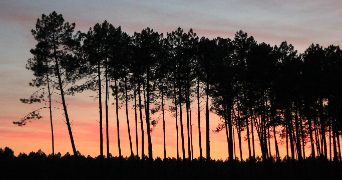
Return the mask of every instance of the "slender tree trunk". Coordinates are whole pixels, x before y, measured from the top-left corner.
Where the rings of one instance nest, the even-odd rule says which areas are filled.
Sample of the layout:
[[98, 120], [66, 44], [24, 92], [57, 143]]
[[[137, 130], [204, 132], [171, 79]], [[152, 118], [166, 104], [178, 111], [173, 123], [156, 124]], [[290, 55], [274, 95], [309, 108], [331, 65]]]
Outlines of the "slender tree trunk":
[[320, 156], [322, 155], [320, 151], [321, 148], [320, 147], [319, 141], [320, 143], [319, 137], [317, 132], [318, 128], [316, 128], [318, 125], [317, 118], [318, 117], [314, 116], [314, 131], [315, 135], [316, 149], [317, 157], [318, 155]]
[[[249, 160], [251, 157], [251, 150], [250, 135], [249, 125], [247, 111], [247, 107], [244, 108], [245, 113], [244, 111], [246, 122], [246, 127], [247, 133], [246, 131], [247, 136], [248, 148], [249, 157], [248, 155]], [[246, 104], [245, 102], [245, 106], [246, 106]]]
[[262, 157], [263, 161], [267, 159], [267, 150], [266, 133], [265, 113], [264, 100], [264, 91], [262, 91], [261, 100], [261, 102], [260, 115], [261, 113], [259, 127], [261, 128], [260, 132], [257, 134], [261, 134], [259, 136], [261, 149], [262, 153]]
[[179, 155], [179, 136], [178, 121], [178, 115], [177, 100], [176, 84], [176, 77], [174, 74], [174, 95], [175, 111], [176, 125], [177, 141], [177, 163], [178, 161], [180, 156]]
[[303, 157], [304, 161], [306, 159], [305, 148], [305, 142], [304, 135], [303, 126], [302, 115], [301, 112], [299, 117], [300, 123], [300, 127], [299, 125], [301, 135], [302, 143]]
[[[67, 108], [65, 101], [64, 92], [62, 84], [61, 76], [59, 70], [60, 72], [59, 65], [59, 64], [57, 56], [56, 47], [54, 43], [54, 53], [56, 69], [57, 73], [58, 81], [62, 102], [64, 113], [66, 119], [66, 123], [68, 128], [69, 135], [71, 142], [72, 147], [74, 156], [77, 158], [77, 152], [74, 141], [72, 132], [69, 118]], [[55, 40], [55, 37], [52, 38]]]
[[203, 158], [202, 151], [201, 135], [201, 124], [200, 120], [201, 122], [200, 113], [200, 98], [199, 83], [200, 82], [198, 77], [197, 84], [197, 100], [198, 104], [197, 102], [198, 107], [197, 105], [198, 115], [198, 128], [199, 138], [199, 142], [200, 158], [200, 162], [202, 162], [202, 156]]
[[254, 138], [255, 140], [254, 135], [254, 130], [253, 126], [254, 122], [253, 115], [252, 107], [250, 111], [251, 111], [251, 127], [252, 141], [253, 156], [253, 159], [255, 159], [255, 141]]
[[324, 119], [325, 120], [323, 116], [323, 101], [321, 98], [320, 103], [320, 109], [319, 107], [320, 112], [320, 116], [321, 132], [321, 143], [323, 147], [322, 148], [324, 157], [327, 158], [327, 147], [325, 133], [325, 123]]
[[301, 161], [302, 161], [302, 154], [300, 141], [299, 128], [299, 123], [298, 114], [297, 107], [295, 107], [295, 123], [296, 133], [295, 131], [296, 135], [296, 147], [298, 156], [298, 160]]
[[[127, 81], [127, 74], [124, 79], [125, 83], [124, 81], [125, 85], [125, 100], [126, 104], [125, 102], [126, 106], [126, 117], [128, 132], [129, 138], [130, 148], [132, 158], [134, 156], [133, 151], [132, 142], [130, 130], [129, 118], [128, 111], [128, 95], [127, 90], [128, 92]], [[124, 71], [126, 72], [126, 70], [124, 67]]]
[[187, 134], [188, 144], [187, 142], [188, 146], [188, 158], [190, 161], [191, 157], [191, 150], [190, 135], [190, 126], [189, 111], [190, 102], [189, 101], [189, 89], [188, 80], [187, 78], [186, 83], [185, 97], [186, 99], [186, 109], [187, 125]]
[[337, 154], [336, 139], [336, 134], [337, 134], [338, 137], [338, 134], [336, 133], [335, 124], [335, 119], [333, 119], [332, 122], [332, 134], [333, 138], [332, 136], [333, 140], [333, 149], [334, 157], [334, 161], [337, 161], [338, 159]]
[[[49, 109], [50, 123], [51, 129], [52, 145], [52, 155], [54, 155], [54, 137], [53, 128], [52, 109], [51, 102], [52, 104], [51, 99], [51, 92], [50, 87], [49, 76], [47, 72], [47, 81], [48, 91], [49, 105]], [[47, 67], [47, 62], [46, 65]]]
[[237, 159], [236, 150], [236, 146], [235, 133], [234, 129], [235, 129], [233, 125], [232, 127], [232, 137], [233, 147], [233, 151], [234, 159]]
[[117, 125], [117, 131], [118, 145], [119, 157], [122, 157], [121, 150], [120, 135], [119, 117], [118, 110], [118, 90], [117, 81], [115, 78], [115, 93], [116, 109]]
[[[229, 102], [228, 104], [228, 100], [225, 100], [226, 103], [225, 103], [227, 107], [228, 122], [226, 123], [228, 123], [228, 127], [229, 141], [228, 140], [229, 161], [233, 161], [234, 160], [233, 147], [233, 132], [231, 116], [231, 107]], [[228, 97], [224, 98], [227, 99], [227, 98]]]
[[139, 111], [140, 115], [141, 131], [141, 151], [142, 153], [141, 158], [143, 159], [145, 158], [144, 155], [145, 157], [144, 152], [144, 129], [143, 122], [142, 111], [141, 98], [140, 85], [141, 87], [140, 82], [140, 77], [139, 75], [138, 82], [138, 87], [139, 103]]
[[102, 121], [102, 92], [101, 85], [102, 87], [101, 78], [101, 74], [100, 61], [98, 61], [98, 68], [97, 66], [98, 74], [98, 78], [99, 94], [99, 117], [100, 123], [99, 121], [100, 125], [100, 156], [103, 157], [103, 135], [102, 128], [103, 130], [102, 126], [103, 122]]
[[329, 117], [329, 134], [328, 132], [329, 140], [329, 158], [331, 162], [332, 160], [332, 155], [331, 140], [331, 122]]
[[225, 120], [224, 124], [225, 122], [225, 130], [226, 134], [227, 146], [228, 157], [230, 157], [230, 143], [229, 145], [230, 141], [230, 138], [228, 134], [228, 113], [227, 106], [225, 102], [223, 102], [224, 119]]
[[316, 157], [315, 154], [315, 149], [313, 136], [311, 118], [310, 111], [308, 114], [308, 125], [310, 138], [311, 146], [311, 157], [315, 158]]
[[286, 121], [288, 125], [289, 137], [290, 141], [291, 155], [292, 160], [294, 160], [295, 153], [294, 152], [294, 142], [293, 137], [292, 133], [293, 135], [292, 120], [292, 116], [290, 110], [290, 109], [289, 107], [286, 111], [287, 114]]
[[286, 154], [288, 159], [289, 157], [289, 144], [288, 146], [289, 142], [288, 144], [289, 135], [288, 131], [289, 132], [288, 124], [286, 121], [286, 127], [285, 125], [286, 130], [285, 128], [286, 140]]
[[146, 86], [147, 91], [146, 94], [147, 92], [146, 99], [147, 97], [146, 112], [146, 123], [147, 127], [148, 143], [148, 147], [149, 159], [152, 163], [153, 159], [152, 146], [150, 125], [150, 116], [149, 112], [150, 96], [150, 83], [149, 85], [150, 78], [149, 71], [150, 67], [148, 64], [147, 69], [147, 88]]
[[270, 136], [270, 130], [269, 132], [270, 127], [267, 127], [267, 137], [268, 141], [267, 139], [268, 143], [268, 157], [271, 158], [272, 156], [271, 149], [271, 145], [270, 141], [271, 143]]
[[164, 162], [166, 159], [166, 146], [165, 131], [165, 118], [164, 113], [165, 115], [164, 108], [164, 86], [162, 86], [161, 91], [162, 89], [161, 95], [162, 93], [162, 110], [163, 126], [163, 140], [164, 144], [163, 142], [164, 148]]
[[206, 154], [207, 160], [208, 160], [212, 159], [210, 157], [210, 137], [209, 135], [210, 133], [209, 130], [210, 132], [209, 125], [210, 127], [209, 122], [209, 80], [208, 76], [209, 76], [207, 73], [207, 77], [206, 94]]
[[180, 113], [180, 118], [181, 134], [182, 150], [183, 156], [183, 160], [185, 160], [185, 153], [184, 140], [183, 125], [182, 110], [182, 95], [181, 90], [180, 79], [178, 79], [179, 93], [178, 91], [179, 95], [178, 93], [179, 98], [178, 101], [179, 99]]
[[134, 90], [134, 102], [135, 118], [135, 122], [136, 138], [136, 155], [139, 156], [139, 146], [138, 131], [138, 123], [137, 118], [138, 120], [137, 115], [137, 101], [136, 94], [136, 90]]
[[189, 109], [190, 113], [190, 135], [191, 149], [191, 160], [193, 160], [193, 132], [192, 123], [191, 108]]
[[240, 155], [240, 161], [242, 161], [242, 149], [241, 140], [241, 136], [240, 121], [241, 121], [240, 118], [240, 109], [238, 106], [238, 120], [237, 118], [238, 122], [237, 128], [238, 136], [239, 149]]
[[105, 87], [106, 85], [105, 90], [106, 92], [105, 99], [106, 97], [105, 102], [106, 118], [106, 141], [107, 147], [106, 145], [107, 151], [107, 158], [111, 157], [110, 156], [109, 145], [109, 119], [108, 112], [109, 114], [108, 108], [109, 92], [108, 90], [109, 86], [108, 72], [108, 68], [107, 57], [106, 59], [106, 65], [105, 80], [106, 82]]
[[341, 162], [341, 157], [342, 159], [341, 154], [341, 150], [340, 141], [340, 137], [339, 136], [341, 135], [337, 134], [337, 140], [338, 146], [338, 150], [339, 154], [338, 152], [339, 157], [338, 157]]
[[279, 150], [277, 142], [276, 131], [276, 126], [274, 123], [273, 129], [274, 139], [275, 145], [276, 155], [276, 159], [279, 159], [280, 157]]

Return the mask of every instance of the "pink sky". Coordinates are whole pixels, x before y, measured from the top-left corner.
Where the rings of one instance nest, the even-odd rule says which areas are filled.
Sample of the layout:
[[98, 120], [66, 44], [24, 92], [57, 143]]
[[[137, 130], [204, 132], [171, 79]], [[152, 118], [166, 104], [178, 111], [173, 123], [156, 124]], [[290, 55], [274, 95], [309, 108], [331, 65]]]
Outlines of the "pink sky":
[[[250, 1], [246, 0], [238, 1], [225, 1], [221, 0], [213, 1], [139, 1], [135, 0], [117, 1], [76, 1], [50, 1], [34, 0], [30, 1], [18, 0], [11, 1], [5, 0], [0, 2], [0, 93], [1, 97], [0, 112], [0, 143], [2, 148], [7, 146], [13, 149], [16, 154], [23, 152], [27, 153], [41, 149], [48, 154], [51, 153], [51, 147], [50, 126], [47, 111], [43, 112], [44, 118], [28, 124], [24, 127], [18, 127], [12, 124], [13, 121], [18, 121], [29, 112], [41, 106], [23, 104], [18, 100], [29, 96], [37, 89], [27, 86], [33, 77], [32, 72], [25, 69], [26, 60], [32, 57], [29, 51], [36, 43], [29, 31], [35, 26], [36, 19], [53, 11], [63, 15], [64, 19], [69, 22], [76, 22], [76, 30], [86, 31], [96, 23], [101, 23], [106, 20], [116, 26], [121, 26], [129, 35], [148, 27], [165, 34], [180, 27], [186, 31], [192, 28], [200, 36], [211, 38], [220, 37], [233, 39], [236, 31], [243, 30], [260, 42], [264, 42], [274, 45], [279, 45], [283, 41], [293, 44], [298, 51], [302, 52], [312, 43], [318, 43], [325, 47], [331, 44], [338, 45], [342, 44], [341, 26], [342, 22], [342, 2], [337, 0], [327, 1], [316, 0], [312, 1], [274, 1], [264, 0]], [[83, 154], [94, 156], [99, 155], [99, 130], [97, 101], [88, 96], [94, 92], [87, 92], [87, 94], [79, 94], [73, 97], [67, 97], [74, 136], [77, 149]], [[71, 149], [70, 142], [60, 109], [54, 111], [55, 149], [63, 154]], [[216, 134], [211, 133], [212, 158], [227, 159], [227, 146], [224, 132]], [[175, 126], [174, 119], [168, 115], [167, 122], [167, 145], [168, 156], [172, 157], [176, 156]], [[129, 155], [129, 147], [124, 106], [120, 111], [120, 122], [123, 156]], [[154, 156], [162, 156], [163, 145], [161, 120], [152, 134]], [[112, 155], [117, 155], [115, 108], [110, 106], [110, 147]], [[193, 112], [194, 130], [194, 157], [198, 156], [197, 114]], [[134, 114], [130, 115], [133, 144], [135, 153], [135, 135]], [[217, 116], [211, 115], [211, 130], [220, 122]], [[205, 150], [204, 117], [202, 114], [202, 130], [203, 150]], [[243, 143], [244, 158], [248, 155], [247, 143]], [[260, 152], [257, 140], [255, 149]], [[283, 147], [281, 157], [285, 155]]]

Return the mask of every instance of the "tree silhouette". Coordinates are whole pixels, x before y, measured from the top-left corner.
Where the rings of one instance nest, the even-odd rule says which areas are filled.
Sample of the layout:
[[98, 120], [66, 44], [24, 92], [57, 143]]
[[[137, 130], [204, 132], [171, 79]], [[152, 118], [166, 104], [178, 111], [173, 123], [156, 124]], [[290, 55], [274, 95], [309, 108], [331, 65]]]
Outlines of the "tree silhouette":
[[[75, 61], [75, 57], [73, 51], [78, 43], [73, 37], [73, 32], [75, 27], [75, 23], [69, 24], [68, 22], [64, 23], [63, 17], [55, 12], [53, 12], [47, 16], [43, 14], [41, 18], [37, 20], [36, 26], [35, 30], [31, 30], [32, 34], [37, 42], [36, 49], [31, 50], [31, 53], [35, 55], [35, 58], [31, 59], [32, 62], [39, 66], [33, 66], [31, 69], [36, 77], [45, 76], [48, 68], [56, 77], [57, 75], [58, 83], [57, 89], [60, 90], [60, 94], [62, 101], [64, 113], [73, 151], [75, 156], [77, 156], [77, 154], [71, 128], [66, 104], [64, 95], [64, 91], [63, 87], [67, 81], [71, 81], [71, 74], [76, 73], [68, 70], [72, 69], [67, 67], [63, 65], [70, 65], [70, 63], [64, 63], [67, 61]], [[46, 67], [47, 64], [51, 64], [51, 66]], [[62, 75], [66, 78], [62, 80]]]

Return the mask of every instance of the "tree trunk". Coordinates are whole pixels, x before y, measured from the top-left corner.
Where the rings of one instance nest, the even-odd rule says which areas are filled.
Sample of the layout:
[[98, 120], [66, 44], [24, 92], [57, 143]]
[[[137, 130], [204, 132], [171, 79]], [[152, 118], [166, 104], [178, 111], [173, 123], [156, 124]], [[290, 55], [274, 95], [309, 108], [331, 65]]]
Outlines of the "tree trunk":
[[179, 98], [178, 101], [179, 99], [180, 113], [180, 118], [181, 134], [182, 150], [183, 156], [183, 160], [185, 160], [185, 153], [184, 140], [183, 125], [182, 119], [183, 121], [182, 114], [182, 98], [181, 89], [180, 80], [178, 77], [178, 81], [179, 85], [178, 83], [179, 89], [178, 93]]
[[147, 69], [147, 85], [146, 90], [147, 88], [146, 96], [147, 100], [146, 109], [146, 123], [147, 127], [148, 143], [148, 147], [149, 159], [151, 163], [153, 161], [152, 144], [151, 139], [150, 120], [149, 108], [150, 100], [150, 81], [149, 83], [150, 79], [149, 70], [150, 68], [148, 64]]
[[[134, 156], [133, 151], [132, 142], [130, 130], [129, 118], [128, 111], [128, 95], [127, 90], [128, 92], [127, 81], [127, 74], [124, 79], [125, 83], [124, 81], [125, 85], [125, 100], [126, 104], [125, 102], [126, 106], [126, 117], [128, 132], [129, 138], [130, 148], [132, 158]], [[126, 72], [126, 69], [123, 70]]]
[[237, 118], [238, 122], [237, 128], [238, 136], [239, 149], [240, 155], [240, 161], [242, 161], [242, 150], [241, 139], [241, 135], [240, 120], [241, 122], [240, 117], [240, 109], [238, 104], [238, 120]]
[[287, 108], [286, 111], [287, 116], [286, 117], [286, 122], [287, 122], [289, 137], [290, 141], [291, 157], [293, 161], [294, 159], [295, 154], [294, 151], [294, 142], [293, 137], [292, 133], [293, 135], [292, 120], [292, 116], [290, 110], [290, 108]]
[[[57, 58], [56, 46], [54, 44], [54, 53], [56, 69], [57, 73], [58, 81], [62, 102], [64, 113], [66, 119], [66, 123], [68, 128], [69, 135], [71, 142], [72, 147], [75, 158], [77, 158], [77, 152], [74, 141], [72, 132], [69, 118], [67, 108], [65, 101], [64, 92], [61, 78], [58, 59]], [[55, 39], [55, 37], [52, 38]]]
[[[208, 131], [210, 131], [209, 126], [209, 80], [207, 76], [206, 95], [206, 154], [207, 160], [208, 160], [212, 159], [210, 157], [210, 135], [209, 137], [210, 132]], [[209, 75], [207, 74], [208, 77]]]
[[254, 130], [253, 123], [254, 125], [253, 113], [252, 108], [250, 109], [251, 115], [251, 127], [252, 141], [253, 156], [253, 159], [255, 159], [255, 145], [254, 134]]
[[200, 120], [201, 122], [200, 113], [200, 98], [199, 83], [200, 82], [198, 78], [197, 83], [197, 99], [198, 105], [197, 103], [198, 107], [197, 105], [198, 115], [198, 128], [199, 138], [199, 142], [200, 158], [200, 162], [202, 162], [202, 156], [203, 158], [202, 151], [201, 135], [201, 124]]
[[179, 136], [178, 121], [178, 115], [177, 100], [176, 84], [176, 77], [174, 74], [174, 95], [175, 111], [176, 125], [177, 141], [177, 163], [178, 161], [180, 156], [179, 155]]
[[[53, 125], [52, 116], [51, 97], [51, 91], [50, 89], [49, 76], [47, 71], [47, 81], [48, 91], [49, 105], [49, 109], [50, 123], [51, 129], [52, 145], [52, 155], [54, 155], [54, 140]], [[47, 67], [47, 62], [46, 65]]]
[[121, 151], [120, 136], [120, 130], [119, 121], [118, 106], [118, 90], [117, 81], [115, 78], [115, 95], [116, 107], [116, 111], [117, 127], [117, 131], [118, 145], [119, 157], [122, 157]]
[[335, 120], [334, 118], [332, 121], [332, 134], [333, 138], [332, 136], [333, 140], [333, 149], [334, 157], [334, 161], [337, 161], [338, 159], [337, 153], [336, 138], [336, 134], [338, 137], [337, 131], [336, 133]]
[[[228, 119], [227, 124], [228, 122], [228, 126], [229, 142], [228, 140], [229, 161], [233, 161], [234, 160], [233, 153], [233, 131], [232, 127], [231, 112], [231, 107], [229, 103], [227, 103], [228, 101], [229, 100], [224, 100], [226, 101], [227, 111], [228, 118], [226, 119]], [[227, 97], [225, 98], [227, 99]]]
[[[248, 119], [247, 110], [247, 106], [246, 108], [245, 106], [244, 112], [246, 123], [246, 127], [247, 133], [246, 131], [247, 136], [248, 148], [249, 157], [248, 155], [249, 160], [251, 157], [251, 146], [250, 137], [250, 133]], [[245, 105], [246, 106], [246, 102]]]
[[303, 124], [302, 120], [302, 116], [301, 112], [299, 117], [300, 123], [300, 127], [298, 128], [300, 128], [302, 143], [303, 157], [304, 161], [306, 159], [305, 148], [305, 141], [304, 137]]
[[273, 129], [274, 138], [276, 153], [276, 159], [279, 159], [280, 157], [279, 150], [277, 142], [276, 132], [275, 128], [276, 130], [276, 126], [274, 124]]
[[338, 148], [338, 154], [339, 156], [338, 157], [341, 162], [341, 157], [342, 159], [341, 154], [341, 150], [340, 141], [340, 137], [339, 136], [341, 135], [337, 134], [337, 138]]
[[311, 157], [315, 158], [316, 157], [315, 154], [315, 149], [313, 136], [312, 127], [311, 117], [310, 113], [312, 112], [309, 112], [308, 115], [308, 125], [310, 138], [311, 146]]
[[139, 103], [139, 111], [140, 115], [141, 131], [141, 141], [142, 139], [141, 146], [141, 151], [142, 153], [141, 158], [144, 159], [144, 133], [143, 119], [142, 114], [141, 96], [140, 87], [141, 86], [140, 83], [140, 75], [138, 78], [138, 87]]
[[300, 141], [299, 128], [299, 123], [298, 114], [297, 107], [295, 107], [295, 123], [296, 133], [295, 131], [296, 135], [296, 147], [298, 156], [298, 160], [301, 161], [302, 161], [301, 145]]
[[226, 135], [227, 145], [228, 154], [227, 154], [229, 158], [230, 156], [230, 140], [229, 140], [230, 138], [228, 134], [228, 116], [227, 118], [228, 113], [227, 106], [225, 102], [223, 102], [223, 108], [225, 128]]
[[327, 158], [327, 147], [325, 133], [325, 120], [323, 114], [323, 101], [321, 98], [320, 103], [320, 109], [319, 107], [320, 112], [320, 116], [321, 132], [321, 146], [323, 146], [322, 148], [324, 157]]
[[190, 116], [189, 114], [190, 118], [190, 135], [191, 149], [191, 160], [193, 160], [193, 133], [192, 124], [191, 111], [191, 107], [189, 110], [190, 112]]
[[100, 156], [103, 157], [103, 140], [102, 123], [103, 123], [102, 120], [102, 94], [101, 90], [102, 92], [101, 85], [102, 87], [101, 78], [101, 74], [100, 63], [100, 59], [98, 62], [98, 68], [97, 66], [98, 74], [98, 78], [99, 94], [99, 112], [100, 134]]
[[134, 90], [134, 102], [135, 118], [135, 122], [136, 138], [136, 155], [139, 156], [139, 147], [138, 132], [138, 123], [137, 118], [138, 120], [137, 115], [137, 101], [136, 94], [136, 90]]
[[166, 159], [166, 146], [165, 131], [165, 118], [164, 113], [165, 115], [164, 108], [164, 86], [162, 86], [162, 93], [161, 91], [162, 97], [161, 96], [162, 100], [162, 110], [163, 126], [163, 139], [164, 145], [163, 143], [164, 147], [164, 162]]
[[108, 74], [108, 67], [107, 58], [106, 60], [106, 65], [105, 80], [106, 82], [105, 87], [106, 85], [105, 90], [106, 92], [105, 99], [106, 97], [105, 102], [106, 118], [106, 136], [107, 152], [107, 158], [111, 157], [110, 156], [109, 145], [109, 119], [108, 112], [109, 114], [108, 107], [109, 94], [108, 89], [109, 85]]
[[188, 78], [186, 81], [185, 100], [186, 98], [186, 109], [187, 125], [187, 134], [188, 144], [187, 142], [188, 148], [188, 158], [190, 161], [191, 157], [191, 149], [190, 134], [190, 126], [189, 111], [189, 105], [190, 107], [189, 102], [190, 104], [189, 99], [189, 93]]

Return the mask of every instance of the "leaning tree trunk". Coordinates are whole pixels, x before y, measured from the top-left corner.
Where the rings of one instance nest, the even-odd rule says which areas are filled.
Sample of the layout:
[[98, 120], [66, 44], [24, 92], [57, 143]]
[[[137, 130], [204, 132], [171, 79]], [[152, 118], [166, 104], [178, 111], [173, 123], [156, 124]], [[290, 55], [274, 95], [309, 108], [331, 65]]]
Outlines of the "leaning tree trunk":
[[[59, 67], [59, 63], [57, 57], [56, 47], [54, 45], [54, 53], [56, 69], [57, 73], [58, 81], [60, 92], [64, 113], [66, 119], [66, 123], [68, 128], [69, 135], [71, 142], [72, 147], [74, 156], [77, 158], [77, 152], [74, 141], [72, 132], [69, 118], [67, 108], [65, 101], [64, 92], [62, 84], [61, 76], [59, 71], [60, 71]], [[55, 39], [54, 36], [53, 38]]]

